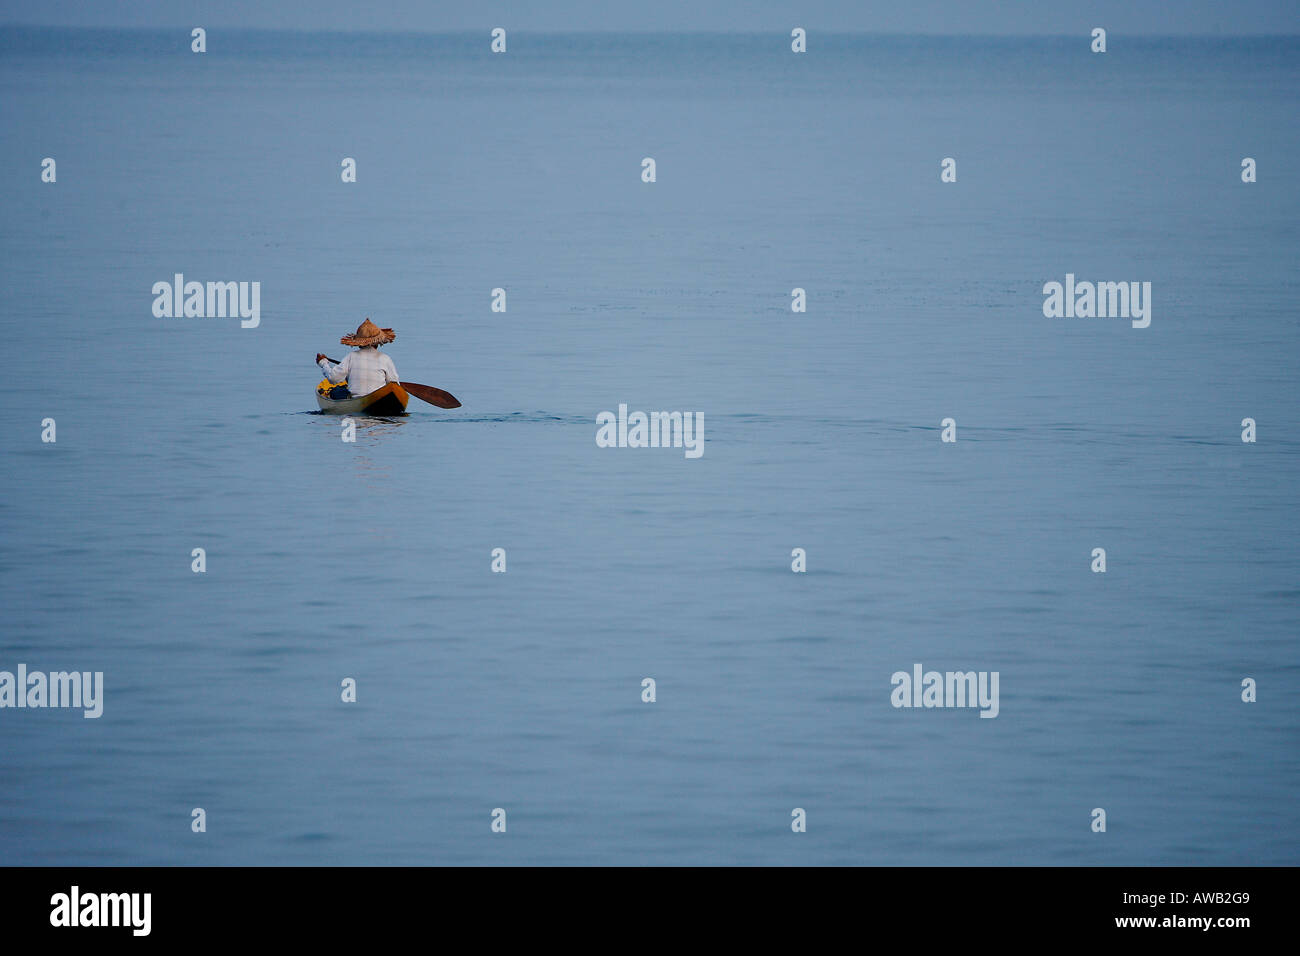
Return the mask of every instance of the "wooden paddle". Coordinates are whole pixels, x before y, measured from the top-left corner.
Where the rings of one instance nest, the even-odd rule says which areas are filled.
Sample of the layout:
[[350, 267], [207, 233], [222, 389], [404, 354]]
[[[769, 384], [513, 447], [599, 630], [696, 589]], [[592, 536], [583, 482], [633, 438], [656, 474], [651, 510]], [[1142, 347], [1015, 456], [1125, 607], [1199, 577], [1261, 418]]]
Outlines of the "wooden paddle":
[[[403, 381], [399, 383], [407, 392], [422, 400], [441, 408], [450, 409], [461, 407], [461, 403], [447, 391], [438, 388], [417, 383]], [[325, 355], [326, 360], [335, 365], [340, 363]]]
[[461, 407], [461, 403], [447, 391], [422, 384], [403, 381], [399, 383], [408, 393], [429, 403], [445, 409], [451, 409]]

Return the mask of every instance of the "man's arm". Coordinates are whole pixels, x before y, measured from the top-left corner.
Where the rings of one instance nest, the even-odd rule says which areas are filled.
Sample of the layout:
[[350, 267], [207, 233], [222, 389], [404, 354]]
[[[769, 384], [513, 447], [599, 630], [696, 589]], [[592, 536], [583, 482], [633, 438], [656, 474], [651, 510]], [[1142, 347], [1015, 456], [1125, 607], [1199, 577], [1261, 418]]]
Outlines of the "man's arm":
[[345, 381], [350, 368], [350, 358], [353, 353], [349, 352], [341, 363], [334, 365], [322, 354], [318, 354], [317, 363], [322, 370], [327, 380], [336, 384]]

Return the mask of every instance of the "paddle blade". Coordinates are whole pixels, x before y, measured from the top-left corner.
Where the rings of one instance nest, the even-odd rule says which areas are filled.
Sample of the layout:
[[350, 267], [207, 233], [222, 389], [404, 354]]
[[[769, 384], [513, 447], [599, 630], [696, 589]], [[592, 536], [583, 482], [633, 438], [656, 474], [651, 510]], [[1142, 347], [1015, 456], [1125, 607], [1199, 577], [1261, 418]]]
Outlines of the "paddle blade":
[[449, 409], [461, 407], [461, 403], [450, 393], [438, 388], [416, 383], [402, 381], [401, 385], [408, 393], [426, 402], [442, 408]]

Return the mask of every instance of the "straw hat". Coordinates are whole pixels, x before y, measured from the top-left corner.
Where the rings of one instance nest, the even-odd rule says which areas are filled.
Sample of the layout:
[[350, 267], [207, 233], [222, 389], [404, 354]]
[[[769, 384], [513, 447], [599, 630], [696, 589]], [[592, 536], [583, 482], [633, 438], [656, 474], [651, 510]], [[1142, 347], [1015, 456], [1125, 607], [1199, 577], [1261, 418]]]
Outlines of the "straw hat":
[[361, 347], [391, 343], [395, 338], [395, 333], [391, 328], [382, 329], [372, 323], [367, 317], [354, 334], [344, 336], [340, 340], [342, 345]]

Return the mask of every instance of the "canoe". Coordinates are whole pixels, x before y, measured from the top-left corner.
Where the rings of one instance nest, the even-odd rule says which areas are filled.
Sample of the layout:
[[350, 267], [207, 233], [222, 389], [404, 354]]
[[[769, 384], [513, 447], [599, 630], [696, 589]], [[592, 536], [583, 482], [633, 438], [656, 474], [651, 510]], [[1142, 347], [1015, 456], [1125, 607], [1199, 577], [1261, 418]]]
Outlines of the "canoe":
[[404, 413], [410, 395], [397, 383], [389, 383], [374, 391], [361, 397], [352, 397], [341, 400], [334, 400], [317, 392], [316, 397], [321, 411], [330, 414], [351, 414], [392, 415]]

